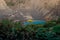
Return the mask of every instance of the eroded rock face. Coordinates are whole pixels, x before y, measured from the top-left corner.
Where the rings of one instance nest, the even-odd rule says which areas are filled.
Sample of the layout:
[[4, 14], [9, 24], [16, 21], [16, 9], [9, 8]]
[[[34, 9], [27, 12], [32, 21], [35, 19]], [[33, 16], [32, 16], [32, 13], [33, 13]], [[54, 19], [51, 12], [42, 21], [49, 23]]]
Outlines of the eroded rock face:
[[[54, 19], [58, 17], [59, 13], [57, 10], [59, 10], [59, 9], [58, 5], [60, 0], [25, 0], [25, 2], [20, 4], [19, 3], [17, 7], [16, 5], [16, 10], [18, 10], [18, 12], [21, 11], [23, 15], [23, 17], [29, 18], [28, 17], [29, 15], [30, 18], [28, 19], [50, 19], [48, 20]], [[15, 10], [15, 9], [14, 8], [14, 10]]]
[[9, 8], [4, 0], [0, 0], [0, 19], [2, 19], [8, 17], [8, 15], [13, 13], [13, 11]]
[[9, 9], [9, 8], [4, 0], [0, 0], [0, 10], [5, 10]]
[[[46, 19], [49, 19], [49, 20], [54, 18], [57, 18], [58, 16], [60, 16], [59, 14], [60, 14], [60, 12], [56, 10], [60, 10], [58, 6], [60, 0], [22, 0], [21, 2], [20, 0], [9, 0], [15, 4], [13, 6], [10, 6], [13, 11], [10, 11], [10, 12], [6, 12], [12, 15], [10, 17], [11, 19], [18, 19], [18, 20], [21, 20], [22, 19], [22, 20], [25, 20], [25, 19], [39, 19], [39, 20], [44, 20], [45, 19], [46, 20]], [[2, 1], [0, 3], [2, 2], [2, 4], [0, 4], [1, 7], [2, 7], [2, 5], [3, 5], [3, 8], [5, 8], [5, 9], [9, 9], [9, 7], [7, 7], [6, 3], [4, 1]], [[8, 0], [5, 0], [9, 2]], [[3, 5], [3, 4], [5, 4]], [[19, 3], [18, 2], [19, 2]], [[4, 6], [5, 5], [5, 6]], [[8, 10], [7, 10], [8, 11]], [[11, 13], [10, 13], [11, 12]]]
[[26, 1], [25, 4], [23, 4], [21, 8], [24, 7], [22, 8], [32, 11], [30, 12], [32, 13], [28, 12], [32, 17], [34, 19], [50, 19], [48, 20], [54, 19], [58, 17], [58, 14], [60, 16], [59, 14], [60, 12], [56, 11], [59, 10], [58, 3], [59, 5], [59, 0], [28, 0], [30, 1]]

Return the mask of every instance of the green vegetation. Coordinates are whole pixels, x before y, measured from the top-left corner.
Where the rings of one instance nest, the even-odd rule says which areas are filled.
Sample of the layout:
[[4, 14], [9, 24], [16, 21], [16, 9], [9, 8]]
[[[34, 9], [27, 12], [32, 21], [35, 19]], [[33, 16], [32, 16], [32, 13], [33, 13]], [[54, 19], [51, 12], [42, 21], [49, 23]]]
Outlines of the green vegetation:
[[6, 19], [1, 21], [0, 22], [0, 39], [3, 40], [3, 39], [8, 40], [13, 40], [11, 39], [18, 40], [26, 40], [24, 39], [31, 40], [60, 40], [60, 20], [59, 22], [60, 19], [57, 20], [47, 21], [45, 25], [39, 25], [41, 24], [35, 25], [34, 24], [30, 25], [23, 26], [22, 27], [21, 22], [14, 22], [10, 20]]
[[24, 4], [26, 0], [13, 0], [15, 1], [11, 0], [10, 1], [6, 1], [7, 5], [10, 6], [14, 6], [22, 3], [23, 4]]
[[16, 4], [12, 2], [7, 2], [7, 5], [10, 6], [14, 6]]
[[23, 3], [24, 4], [26, 0], [19, 0], [19, 3]]

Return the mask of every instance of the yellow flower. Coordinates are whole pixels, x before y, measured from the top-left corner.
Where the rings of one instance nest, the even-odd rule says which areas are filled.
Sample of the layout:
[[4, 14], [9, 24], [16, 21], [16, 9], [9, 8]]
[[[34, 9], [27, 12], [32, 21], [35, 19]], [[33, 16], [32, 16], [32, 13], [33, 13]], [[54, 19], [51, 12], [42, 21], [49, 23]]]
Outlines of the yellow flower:
[[29, 22], [33, 22], [33, 20], [26, 20]]

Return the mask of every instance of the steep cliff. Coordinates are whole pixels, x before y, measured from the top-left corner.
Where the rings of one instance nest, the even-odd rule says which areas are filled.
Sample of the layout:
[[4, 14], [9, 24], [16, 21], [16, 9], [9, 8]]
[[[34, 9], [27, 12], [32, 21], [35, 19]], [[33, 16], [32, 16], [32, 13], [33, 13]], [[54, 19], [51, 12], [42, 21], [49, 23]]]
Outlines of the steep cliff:
[[[17, 12], [15, 14], [13, 14], [15, 17], [12, 18], [18, 18], [19, 19], [19, 18], [22, 18], [21, 16], [23, 16], [23, 18], [25, 18], [25, 19], [49, 19], [50, 20], [50, 19], [55, 19], [58, 18], [58, 16], [60, 16], [59, 14], [60, 14], [60, 12], [59, 12], [60, 9], [59, 8], [60, 6], [59, 7], [60, 3], [59, 2], [60, 2], [60, 0], [11, 0], [9, 1], [9, 0], [6, 0], [7, 5], [12, 9]], [[9, 4], [12, 3], [12, 4]], [[59, 4], [59, 5], [58, 4]], [[58, 11], [57, 10], [58, 10]]]
[[8, 15], [13, 13], [11, 9], [9, 8], [4, 0], [0, 0], [0, 19], [2, 19], [8, 17]]

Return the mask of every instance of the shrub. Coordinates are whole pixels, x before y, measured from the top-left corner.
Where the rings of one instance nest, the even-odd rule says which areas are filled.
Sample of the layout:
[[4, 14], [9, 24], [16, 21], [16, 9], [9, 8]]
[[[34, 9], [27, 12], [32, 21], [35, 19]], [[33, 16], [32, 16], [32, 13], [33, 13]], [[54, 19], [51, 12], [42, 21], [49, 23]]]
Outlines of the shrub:
[[55, 20], [51, 20], [53, 21], [47, 21], [45, 25], [43, 26], [47, 28], [49, 27], [52, 27], [57, 25]]
[[58, 23], [56, 24], [60, 24], [60, 18], [58, 18], [56, 22]]
[[25, 26], [25, 29], [28, 30], [33, 31], [37, 31], [38, 28], [43, 28], [43, 25], [37, 24], [39, 25], [32, 24], [30, 25]]
[[14, 28], [17, 30], [21, 30], [22, 28], [21, 22], [19, 21], [20, 22], [15, 22], [14, 24]]
[[[23, 40], [27, 39], [25, 40], [60, 40], [60, 35], [59, 37], [60, 33], [60, 25], [55, 23], [57, 22], [55, 21], [50, 21], [46, 23], [48, 24], [42, 25], [39, 24], [39, 25], [30, 24], [32, 25], [23, 26], [22, 27], [21, 22], [12, 22], [11, 20], [5, 19], [1, 21], [0, 22], [0, 39], [3, 39], [8, 40], [6, 39], [10, 40], [15, 39], [13, 40], [17, 39], [15, 40], [21, 40], [19, 39]], [[46, 28], [44, 27], [47, 26]], [[51, 28], [52, 28], [52, 29], [51, 30]]]
[[57, 33], [60, 33], [60, 25], [57, 25], [53, 27], [53, 31]]
[[11, 26], [12, 26], [13, 22], [11, 20], [5, 19], [0, 22], [1, 23], [2, 23], [4, 27]]

